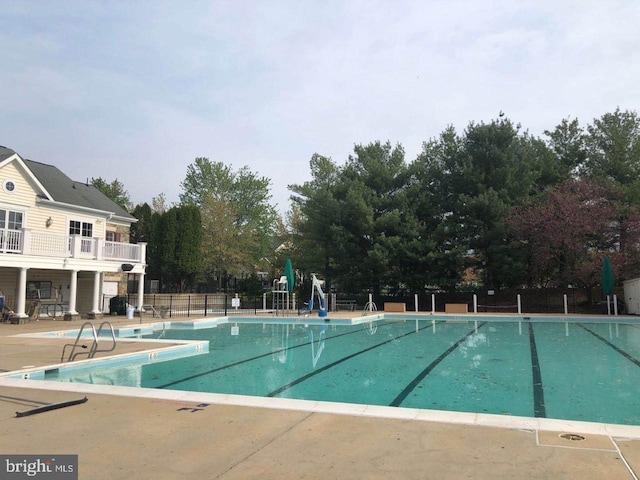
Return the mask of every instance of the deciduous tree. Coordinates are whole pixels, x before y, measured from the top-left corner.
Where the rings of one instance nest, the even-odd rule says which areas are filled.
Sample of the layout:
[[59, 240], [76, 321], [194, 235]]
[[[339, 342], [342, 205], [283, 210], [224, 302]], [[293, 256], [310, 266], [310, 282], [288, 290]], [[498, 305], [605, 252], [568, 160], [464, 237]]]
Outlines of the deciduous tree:
[[113, 201], [127, 211], [131, 210], [132, 204], [128, 193], [121, 182], [117, 179], [116, 179], [109, 183], [100, 177], [91, 179], [91, 184]]
[[[529, 255], [529, 284], [533, 286], [550, 284], [563, 286], [572, 285], [590, 287], [599, 283], [602, 260], [605, 255], [610, 256], [618, 274], [624, 275], [638, 267], [637, 255], [630, 256], [620, 250], [620, 238], [615, 219], [619, 216], [620, 203], [615, 200], [616, 192], [609, 187], [584, 179], [576, 179], [548, 189], [541, 195], [522, 206], [515, 208], [509, 217], [508, 224], [518, 239], [526, 245]], [[640, 220], [636, 212], [630, 223], [634, 228], [634, 238], [637, 245]]]
[[[270, 182], [268, 178], [258, 176], [245, 166], [236, 171], [221, 162], [212, 162], [207, 158], [199, 157], [187, 169], [187, 175], [181, 185], [183, 189], [180, 199], [183, 205], [194, 205], [201, 209], [205, 228], [203, 249], [204, 261], [208, 274], [217, 276], [220, 286], [224, 285], [221, 278], [229, 273], [240, 274], [250, 274], [264, 257], [271, 258], [274, 254], [273, 241], [279, 216], [271, 203]], [[212, 242], [231, 242], [227, 244], [209, 244]], [[226, 258], [223, 258], [222, 252], [226, 252]]]

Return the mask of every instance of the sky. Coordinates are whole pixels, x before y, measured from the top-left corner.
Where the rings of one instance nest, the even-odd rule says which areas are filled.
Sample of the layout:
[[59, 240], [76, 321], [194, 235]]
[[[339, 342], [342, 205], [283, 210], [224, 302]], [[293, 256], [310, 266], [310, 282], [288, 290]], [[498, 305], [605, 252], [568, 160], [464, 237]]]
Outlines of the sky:
[[577, 118], [583, 127], [617, 108], [638, 111], [640, 99], [640, 3], [636, 0], [388, 0], [180, 1], [0, 0], [0, 143], [28, 159], [54, 165], [76, 181], [98, 178], [121, 181], [134, 204], [148, 202], [163, 192], [169, 204], [178, 201], [187, 168], [198, 156], [229, 165], [236, 171], [245, 165], [258, 176], [270, 178], [273, 205], [283, 214], [289, 207], [288, 185], [310, 181], [309, 161], [316, 152], [343, 165], [356, 145], [380, 141], [403, 145], [407, 164], [416, 159], [424, 143], [452, 125], [461, 134], [471, 121], [489, 123], [501, 113], [537, 137], [567, 118]]

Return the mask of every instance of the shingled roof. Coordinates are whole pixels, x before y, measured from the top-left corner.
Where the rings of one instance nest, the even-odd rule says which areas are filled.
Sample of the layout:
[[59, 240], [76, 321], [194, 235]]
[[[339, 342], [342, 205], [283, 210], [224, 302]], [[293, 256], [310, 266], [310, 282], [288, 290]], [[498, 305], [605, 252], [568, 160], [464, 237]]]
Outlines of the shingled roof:
[[0, 146], [0, 162], [8, 158], [16, 153], [16, 152], [12, 150], [2, 146]]
[[[108, 212], [112, 213], [119, 217], [135, 220], [134, 217], [92, 185], [72, 180], [55, 166], [20, 158], [50, 195], [54, 201]], [[0, 161], [7, 159], [17, 152], [0, 145]]]

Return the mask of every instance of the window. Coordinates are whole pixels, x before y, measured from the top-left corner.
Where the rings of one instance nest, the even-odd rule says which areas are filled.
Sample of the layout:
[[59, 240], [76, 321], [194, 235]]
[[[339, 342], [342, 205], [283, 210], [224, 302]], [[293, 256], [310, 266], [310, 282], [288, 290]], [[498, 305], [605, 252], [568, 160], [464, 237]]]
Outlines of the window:
[[106, 241], [115, 242], [120, 242], [121, 240], [121, 234], [113, 231], [106, 231]]
[[32, 299], [51, 299], [52, 282], [48, 281], [30, 281], [27, 285], [27, 298]]
[[69, 225], [69, 235], [80, 235], [84, 237], [92, 237], [93, 224], [85, 222], [75, 221], [77, 220], [71, 220]]
[[[83, 238], [81, 242], [81, 251], [84, 253], [90, 253], [92, 250], [92, 241], [90, 240], [93, 236], [93, 224], [91, 223], [74, 220], [70, 220], [69, 225], [69, 233], [71, 236], [76, 235], [82, 236]], [[83, 239], [85, 238], [88, 240]]]
[[11, 180], [5, 180], [3, 184], [3, 189], [8, 193], [12, 193], [15, 191], [16, 187], [15, 182]]
[[7, 227], [12, 230], [18, 230], [22, 228], [23, 216], [22, 212], [8, 211], [8, 223]]
[[5, 210], [0, 210], [0, 228], [7, 228], [13, 230], [18, 230], [22, 228], [23, 218], [23, 213], [21, 212]]
[[115, 232], [110, 231], [106, 231], [106, 241], [111, 241], [111, 242], [115, 241]]

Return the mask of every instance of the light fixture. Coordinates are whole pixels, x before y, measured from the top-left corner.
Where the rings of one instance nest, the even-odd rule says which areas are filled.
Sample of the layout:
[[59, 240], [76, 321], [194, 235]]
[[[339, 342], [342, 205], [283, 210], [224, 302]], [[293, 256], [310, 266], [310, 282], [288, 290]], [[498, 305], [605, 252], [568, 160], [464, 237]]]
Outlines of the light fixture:
[[46, 220], [45, 224], [48, 229], [51, 225], [52, 225], [53, 221], [51, 217], [50, 217]]

